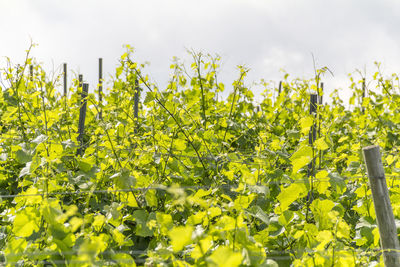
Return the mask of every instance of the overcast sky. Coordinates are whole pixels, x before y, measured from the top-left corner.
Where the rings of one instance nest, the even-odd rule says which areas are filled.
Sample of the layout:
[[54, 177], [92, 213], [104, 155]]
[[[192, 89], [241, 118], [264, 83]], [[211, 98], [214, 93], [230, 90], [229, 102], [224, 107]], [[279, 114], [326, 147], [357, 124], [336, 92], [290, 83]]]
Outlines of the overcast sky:
[[382, 62], [384, 73], [400, 72], [400, 2], [395, 0], [357, 0], [353, 1], [339, 0], [257, 0], [115, 0], [0, 0], [1, 22], [0, 56], [8, 56], [16, 63], [21, 62], [31, 39], [39, 45], [33, 49], [33, 55], [49, 69], [61, 67], [63, 62], [67, 62], [69, 71], [81, 72], [92, 86], [96, 83], [98, 58], [103, 57], [105, 74], [113, 74], [119, 57], [124, 52], [122, 44], [131, 44], [135, 49], [136, 60], [150, 62], [147, 72], [161, 88], [165, 86], [170, 74], [169, 66], [174, 56], [187, 59], [186, 48], [221, 55], [222, 63], [220, 78], [229, 90], [232, 80], [237, 76], [236, 65], [244, 64], [251, 69], [247, 82], [257, 82], [262, 78], [279, 82], [283, 75], [280, 69], [286, 70], [292, 77], [310, 78], [314, 75], [312, 53], [319, 67], [327, 66], [336, 76], [325, 76], [326, 89], [341, 87], [345, 91], [348, 83], [346, 75], [356, 69], [366, 69], [369, 76], [374, 72], [373, 61]]

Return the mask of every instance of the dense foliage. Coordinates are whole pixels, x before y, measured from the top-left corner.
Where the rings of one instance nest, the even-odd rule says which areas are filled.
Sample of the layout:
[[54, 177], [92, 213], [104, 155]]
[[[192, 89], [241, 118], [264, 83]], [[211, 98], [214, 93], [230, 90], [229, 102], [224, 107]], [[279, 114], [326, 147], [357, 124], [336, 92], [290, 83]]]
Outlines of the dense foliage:
[[[380, 263], [379, 239], [374, 210], [361, 153], [362, 147], [378, 143], [382, 150], [395, 218], [400, 219], [399, 145], [400, 95], [397, 76], [385, 77], [378, 70], [363, 89], [364, 76], [357, 79], [350, 76], [352, 95], [347, 108], [335, 90], [329, 97], [329, 104], [318, 104], [316, 113], [310, 115], [310, 93], [322, 94], [320, 81], [327, 69], [316, 70], [315, 78], [309, 80], [291, 79], [286, 74], [281, 89], [264, 82], [265, 90], [261, 103], [256, 105], [253, 94], [244, 81], [248, 70], [243, 67], [238, 67], [238, 79], [232, 83], [229, 95], [222, 83], [218, 82], [219, 58], [192, 53], [193, 63], [189, 68], [177, 60], [171, 67], [173, 73], [165, 91], [158, 88], [143, 71], [144, 66], [134, 62], [132, 49], [128, 45], [110, 87], [103, 95], [103, 104], [97, 101], [97, 88], [92, 86], [89, 96], [82, 155], [76, 154], [80, 144], [77, 131], [81, 101], [81, 88], [75, 80], [66, 97], [62, 95], [60, 77], [52, 78], [28, 55], [24, 65], [3, 68], [0, 98], [0, 251], [0, 261], [11, 266], [94, 266], [114, 265], [125, 266], [278, 266], [355, 266], [375, 265]], [[139, 90], [141, 102], [137, 119], [134, 114], [135, 87]], [[317, 130], [316, 140], [310, 145], [309, 132], [315, 126]], [[27, 71], [33, 64], [33, 73]]]

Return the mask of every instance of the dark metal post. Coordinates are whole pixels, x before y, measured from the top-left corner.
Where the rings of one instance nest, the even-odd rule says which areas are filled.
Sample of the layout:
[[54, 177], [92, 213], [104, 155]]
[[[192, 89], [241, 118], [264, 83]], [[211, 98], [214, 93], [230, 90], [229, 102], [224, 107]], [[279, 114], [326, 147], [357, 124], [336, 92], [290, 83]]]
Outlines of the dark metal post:
[[102, 109], [101, 105], [102, 103], [102, 99], [103, 81], [103, 59], [101, 58], [99, 58], [99, 77], [98, 94], [98, 99], [100, 111], [99, 114], [99, 118], [102, 119]]
[[[316, 114], [317, 110], [317, 101], [318, 97], [317, 94], [311, 94], [310, 97], [310, 114]], [[316, 126], [314, 123], [310, 130], [309, 135], [309, 144], [312, 145], [316, 139]]]
[[67, 97], [67, 63], [64, 63], [63, 66], [63, 85], [64, 93], [64, 97]]
[[[323, 101], [324, 83], [322, 82], [321, 81], [320, 86], [321, 93], [318, 98], [318, 99], [320, 107], [321, 108]], [[322, 137], [321, 136], [321, 123], [322, 115], [320, 111], [318, 114], [318, 138]], [[319, 151], [319, 168], [321, 168], [322, 157], [323, 151]]]
[[279, 84], [278, 91], [278, 95], [282, 94], [281, 93], [282, 85], [282, 81], [280, 81]]
[[[365, 98], [366, 88], [365, 82], [365, 78], [363, 78], [362, 85], [362, 91], [363, 89], [362, 95], [362, 99], [361, 103], [363, 103], [363, 99]], [[364, 115], [365, 111], [365, 109], [363, 106], [362, 108], [362, 112]]]
[[135, 124], [135, 128], [134, 132], [137, 133], [138, 122], [138, 118], [139, 102], [139, 90], [138, 81], [136, 78], [135, 83], [134, 100], [134, 114]]
[[[318, 95], [316, 94], [311, 94], [310, 97], [310, 114], [316, 114], [317, 110]], [[308, 164], [308, 176], [309, 178], [314, 177], [315, 173], [315, 152], [313, 147], [313, 157], [312, 161]], [[315, 123], [311, 126], [309, 134], [309, 143], [312, 148], [313, 144], [316, 139], [316, 125]], [[310, 204], [312, 202], [313, 196], [313, 188], [312, 179], [311, 182], [311, 187], [308, 198]]]
[[30, 81], [33, 81], [33, 65], [30, 65]]
[[81, 74], [78, 75], [78, 80], [79, 82], [78, 87], [81, 88], [82, 86], [83, 79], [83, 75]]
[[323, 101], [323, 95], [324, 87], [324, 83], [322, 82], [320, 83], [321, 95], [320, 93], [319, 97], [318, 101], [319, 99], [319, 104], [322, 105]]
[[84, 82], [82, 86], [81, 101], [78, 129], [78, 136], [79, 148], [77, 152], [78, 155], [82, 155], [84, 148], [83, 140], [84, 132], [85, 121], [87, 105], [88, 88], [88, 84]]

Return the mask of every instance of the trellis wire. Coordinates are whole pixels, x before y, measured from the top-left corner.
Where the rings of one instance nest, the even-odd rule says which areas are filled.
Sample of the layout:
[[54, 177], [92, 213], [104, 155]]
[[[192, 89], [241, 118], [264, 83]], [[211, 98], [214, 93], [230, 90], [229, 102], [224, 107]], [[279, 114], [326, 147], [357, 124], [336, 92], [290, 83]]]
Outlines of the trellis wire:
[[[285, 260], [296, 259], [295, 253], [305, 253], [309, 255], [326, 252], [326, 250], [300, 249], [295, 250], [272, 250], [270, 251], [266, 250], [267, 259], [281, 260]], [[81, 254], [85, 255], [86, 253], [77, 249], [71, 249], [73, 250], [58, 252], [60, 251], [47, 251], [31, 252], [11, 253], [6, 255], [10, 257], [33, 256], [37, 256], [66, 255], [70, 255]], [[356, 248], [352, 249], [334, 249], [335, 252], [350, 252], [359, 254], [361, 256], [380, 256], [380, 254], [386, 251], [396, 252], [400, 252], [400, 250], [390, 249], [391, 250], [377, 249], [369, 249]], [[99, 252], [88, 250], [87, 253], [93, 253], [97, 256], [105, 255], [109, 255], [124, 254], [132, 256], [140, 256], [138, 255], [147, 256], [147, 252], [156, 252], [158, 251], [144, 250], [136, 250], [114, 251], [107, 251]], [[50, 260], [44, 260], [34, 261], [37, 263], [41, 262], [46, 263], [46, 262], [61, 263], [61, 264], [66, 262], [71, 263], [86, 263], [89, 261], [79, 260]], [[129, 262], [133, 259], [108, 259], [104, 260], [96, 260], [95, 262], [100, 263], [106, 261], [123, 263], [121, 262]], [[146, 258], [134, 258], [133, 260], [138, 263], [139, 262], [144, 263], [146, 260]], [[19, 260], [17, 261], [7, 261], [7, 263], [16, 263], [24, 260]], [[343, 255], [335, 255], [335, 257], [343, 257]], [[4, 255], [4, 252], [1, 253]]]
[[[237, 189], [238, 187], [234, 185], [205, 186], [178, 186], [152, 185], [154, 186], [131, 188], [122, 189], [102, 190], [92, 190], [64, 191], [57, 191], [45, 193], [27, 194], [13, 194], [5, 195], [7, 194], [0, 195], [0, 198], [4, 198], [33, 197], [40, 197], [62, 195], [71, 195], [94, 194], [108, 194], [125, 193], [142, 191], [143, 192], [150, 190], [171, 191], [180, 189], [187, 190], [197, 190], [201, 189], [205, 190], [224, 189]], [[299, 180], [287, 181], [289, 182], [281, 181], [268, 181], [263, 184], [257, 184], [254, 186], [266, 186], [270, 184], [276, 184], [280, 185], [298, 183], [309, 183], [309, 179], [297, 179]], [[313, 178], [314, 182], [331, 182], [333, 178], [326, 177], [328, 178]], [[396, 179], [400, 180], [400, 174], [399, 176], [392, 177], [389, 179]], [[366, 178], [363, 176], [356, 176], [350, 178]], [[343, 179], [343, 181], [348, 181], [352, 179]], [[245, 184], [251, 186], [253, 185]]]

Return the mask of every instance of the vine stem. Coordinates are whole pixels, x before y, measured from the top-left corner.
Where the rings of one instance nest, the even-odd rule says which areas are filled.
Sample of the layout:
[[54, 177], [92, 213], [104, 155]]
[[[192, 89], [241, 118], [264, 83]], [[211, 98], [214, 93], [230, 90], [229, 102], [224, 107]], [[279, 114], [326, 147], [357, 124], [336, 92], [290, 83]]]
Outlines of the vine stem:
[[198, 58], [197, 58], [195, 53], [193, 52], [192, 51], [192, 55], [196, 63], [196, 68], [200, 86], [202, 99], [202, 110], [203, 124], [206, 129], [207, 120], [205, 110], [206, 110], [205, 95], [203, 84], [202, 82], [200, 66], [201, 62], [201, 54], [198, 55]]
[[[23, 136], [25, 142], [27, 141], [27, 137], [25, 132], [25, 128], [23, 123], [22, 121], [21, 110], [21, 106], [19, 94], [19, 87], [22, 81], [26, 67], [28, 63], [29, 55], [33, 45], [32, 42], [26, 53], [26, 55], [23, 67], [22, 68], [20, 75], [17, 79], [16, 86], [15, 90], [17, 98], [18, 116], [19, 121], [21, 128]], [[18, 74], [18, 70], [17, 68], [17, 72]]]
[[[205, 171], [207, 177], [209, 176], [208, 171], [202, 158], [198, 150], [194, 144], [193, 141], [183, 128], [177, 119], [171, 111], [165, 107], [165, 105], [158, 98], [156, 94], [154, 94], [154, 98], [159, 105], [168, 113], [175, 122], [177, 125], [179, 129], [185, 137], [186, 139], [194, 150], [202, 166]], [[155, 93], [153, 89], [152, 89], [141, 75], [137, 69], [135, 67], [134, 71], [135, 69], [136, 74], [142, 82], [150, 92]]]
[[[117, 154], [110, 136], [108, 131], [106, 127], [103, 128], [111, 147], [111, 149], [114, 155], [121, 170], [123, 169], [123, 167], [119, 159], [119, 157]], [[143, 208], [142, 207], [136, 195], [131, 188], [131, 193], [132, 193], [137, 203], [139, 208]], [[97, 105], [92, 99], [88, 98], [88, 100], [92, 103], [95, 108], [98, 113], [99, 111], [99, 109]], [[99, 118], [104, 126], [106, 125], [104, 121], [104, 120], [103, 116]]]
[[[233, 98], [230, 109], [230, 112], [228, 117], [228, 121], [230, 120], [233, 112], [233, 108], [235, 103], [236, 96], [238, 88], [237, 84], [234, 89], [234, 93]], [[247, 71], [243, 72], [242, 72], [239, 79], [238, 84], [241, 82], [244, 76], [247, 72]], [[230, 125], [228, 125], [225, 130], [223, 141], [224, 142], [225, 142], [226, 136], [229, 126]]]

